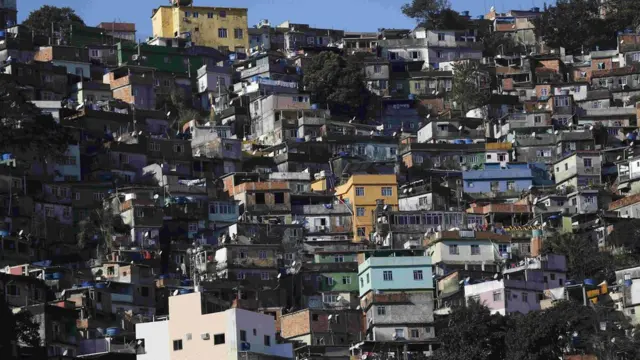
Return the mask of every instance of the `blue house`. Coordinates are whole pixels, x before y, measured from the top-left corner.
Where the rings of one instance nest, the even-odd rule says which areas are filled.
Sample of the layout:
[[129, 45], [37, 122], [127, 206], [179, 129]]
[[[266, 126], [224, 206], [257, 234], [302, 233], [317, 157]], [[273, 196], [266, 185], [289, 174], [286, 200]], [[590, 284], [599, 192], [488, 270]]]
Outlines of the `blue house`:
[[521, 163], [514, 163], [500, 164], [485, 164], [485, 169], [466, 171], [462, 173], [464, 185], [464, 191], [471, 194], [486, 193], [494, 193], [519, 192], [528, 190], [530, 186], [552, 185], [553, 183], [548, 174], [544, 169], [535, 164]]
[[380, 250], [382, 251], [366, 252], [359, 254], [358, 278], [359, 284], [359, 291], [361, 297], [371, 291], [395, 291], [410, 291], [433, 290], [432, 266], [430, 257], [426, 255], [424, 250]]

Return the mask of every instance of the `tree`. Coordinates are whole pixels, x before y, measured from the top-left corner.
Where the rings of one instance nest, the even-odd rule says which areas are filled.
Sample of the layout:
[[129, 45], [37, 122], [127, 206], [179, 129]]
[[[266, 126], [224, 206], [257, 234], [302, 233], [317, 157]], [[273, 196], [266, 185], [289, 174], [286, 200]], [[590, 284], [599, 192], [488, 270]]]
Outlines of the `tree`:
[[305, 91], [310, 92], [314, 103], [327, 104], [332, 113], [354, 116], [365, 117], [367, 112], [367, 108], [371, 104], [372, 96], [365, 86], [365, 79], [362, 69], [357, 61], [348, 61], [339, 55], [332, 52], [322, 52], [311, 60], [310, 64], [305, 68], [303, 81]]
[[468, 26], [468, 20], [455, 11], [451, 9], [451, 4], [449, 0], [412, 0], [411, 3], [404, 4], [401, 9], [404, 15], [417, 21], [418, 24], [428, 29], [466, 29]]
[[78, 230], [76, 239], [79, 249], [85, 249], [91, 242], [96, 248], [97, 254], [97, 258], [101, 259], [103, 254], [109, 253], [114, 248], [113, 239], [117, 234], [127, 233], [130, 229], [127, 225], [123, 224], [122, 219], [114, 214], [111, 210], [108, 205], [103, 205], [103, 207], [95, 209], [89, 213], [89, 216], [78, 223]]
[[28, 311], [24, 310], [14, 313], [6, 302], [4, 293], [0, 291], [0, 324], [3, 324], [0, 327], [0, 353], [9, 358], [12, 357], [14, 346], [19, 343], [27, 346], [36, 347], [41, 346], [41, 340], [39, 334], [39, 324], [33, 320], [32, 314]]
[[23, 24], [38, 33], [42, 34], [51, 35], [52, 27], [56, 31], [60, 32], [63, 37], [70, 32], [72, 24], [85, 25], [84, 21], [78, 16], [72, 8], [68, 7], [64, 7], [60, 8], [55, 6], [44, 5], [38, 9], [31, 12]]
[[0, 78], [0, 152], [32, 152], [36, 156], [42, 159], [60, 156], [66, 152], [69, 144], [72, 140], [71, 134], [63, 127], [56, 123], [51, 114], [44, 114], [23, 95], [23, 88], [15, 82], [5, 78]]
[[593, 330], [593, 310], [580, 304], [566, 301], [560, 301], [550, 308], [542, 311], [532, 311], [525, 315], [519, 314], [513, 316], [513, 327], [506, 335], [507, 353], [506, 360], [541, 360], [561, 358], [568, 346], [572, 345], [572, 336], [574, 332], [582, 334]]
[[160, 97], [156, 107], [171, 113], [170, 118], [174, 119], [174, 123], [172, 126], [175, 130], [176, 124], [181, 131], [183, 125], [189, 121], [194, 120], [200, 120], [200, 113], [193, 108], [190, 101], [185, 94], [185, 90], [175, 85], [174, 85], [167, 94], [164, 94]]
[[506, 352], [505, 340], [506, 332], [510, 329], [509, 319], [497, 314], [492, 315], [489, 309], [475, 301], [470, 301], [467, 306], [454, 308], [449, 316], [438, 328], [438, 336], [442, 343], [441, 347], [435, 351], [433, 359], [438, 360], [501, 360], [505, 358]]
[[555, 6], [546, 7], [539, 17], [533, 20], [536, 35], [544, 41], [546, 45], [553, 48], [564, 47], [568, 54], [580, 53], [584, 49], [586, 53], [598, 46], [604, 47], [615, 46], [615, 30], [611, 30], [611, 21], [600, 16], [600, 0], [558, 0]]
[[558, 236], [547, 238], [544, 243], [543, 253], [549, 253], [565, 255], [567, 260], [568, 274], [569, 278], [580, 281], [586, 278], [596, 278], [598, 281], [610, 279], [614, 265], [612, 256], [607, 253], [598, 251], [597, 244], [590, 238], [588, 234], [563, 234]]
[[463, 116], [468, 111], [486, 105], [490, 97], [489, 82], [488, 77], [485, 71], [481, 69], [480, 64], [475, 61], [468, 60], [455, 63], [453, 67], [453, 85], [451, 93], [451, 99], [455, 102], [457, 107], [463, 112]]

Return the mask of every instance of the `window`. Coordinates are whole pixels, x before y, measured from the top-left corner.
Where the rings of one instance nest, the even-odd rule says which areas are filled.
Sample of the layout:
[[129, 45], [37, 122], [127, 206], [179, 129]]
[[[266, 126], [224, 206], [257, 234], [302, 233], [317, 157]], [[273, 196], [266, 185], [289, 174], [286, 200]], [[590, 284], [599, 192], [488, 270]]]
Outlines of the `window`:
[[392, 187], [382, 187], [381, 192], [382, 196], [392, 196], [393, 194], [393, 192]]
[[214, 13], [212, 12], [208, 12], [207, 15], [208, 18], [212, 18], [214, 17]]
[[493, 301], [501, 301], [502, 299], [502, 292], [498, 291], [493, 293]]
[[261, 275], [261, 280], [267, 281], [270, 280], [270, 274], [267, 272], [262, 272]]
[[366, 236], [366, 231], [365, 227], [358, 227], [357, 230], [357, 236], [363, 237]]
[[364, 287], [364, 279], [362, 278], [360, 278], [360, 287]]
[[222, 334], [215, 334], [214, 337], [214, 345], [224, 344], [225, 342], [225, 335], [224, 333]]
[[442, 52], [440, 51], [436, 51], [436, 57], [438, 58], [442, 58]]
[[188, 18], [190, 16], [190, 12], [186, 11], [185, 10], [184, 16]]
[[411, 334], [411, 338], [418, 338], [419, 336], [419, 330], [417, 329], [411, 329], [410, 332]]
[[198, 18], [199, 17], [199, 13], [198, 12], [194, 12], [193, 15], [194, 18]]
[[475, 244], [476, 245], [471, 245], [471, 255], [480, 255], [480, 249], [479, 245]]
[[421, 88], [421, 83], [419, 82], [415, 82], [414, 85], [414, 89], [416, 90], [420, 90]]
[[357, 215], [356, 213], [356, 215], [360, 217], [365, 216], [365, 208], [363, 207], [357, 207], [356, 210]]
[[490, 190], [493, 191], [499, 191], [499, 181], [491, 181], [490, 184]]
[[386, 281], [392, 281], [393, 279], [393, 275], [392, 271], [383, 271], [383, 280]]
[[458, 255], [459, 253], [458, 245], [454, 245], [449, 245], [449, 254], [454, 255]]
[[226, 11], [220, 11], [219, 13], [219, 17], [222, 18], [226, 18]]
[[383, 316], [386, 315], [386, 307], [384, 306], [378, 306], [377, 309], [377, 315]]
[[557, 107], [568, 107], [569, 105], [569, 101], [568, 97], [564, 96], [560, 97], [555, 97], [554, 100], [554, 106]]
[[242, 272], [238, 272], [236, 275], [236, 279], [238, 280], [242, 280], [246, 278], [246, 273]]
[[508, 191], [512, 191], [516, 190], [515, 181], [507, 181], [507, 189]]
[[[313, 314], [312, 316], [312, 320], [314, 321], [318, 321], [319, 319], [319, 315], [317, 314]], [[255, 336], [255, 331], [254, 334]]]
[[606, 69], [606, 64], [603, 62], [599, 62], [597, 65], [597, 69], [600, 70], [602, 70]]
[[76, 75], [83, 77], [83, 69], [80, 67], [76, 67], [75, 72]]
[[368, 272], [366, 275], [366, 281], [368, 285], [370, 282], [370, 276]]
[[522, 292], [522, 302], [528, 302], [528, 293], [526, 292]]
[[174, 152], [179, 153], [183, 153], [184, 151], [184, 146], [181, 144], [174, 144], [173, 149]]
[[227, 29], [225, 28], [219, 28], [218, 31], [218, 37], [221, 38], [227, 38], [228, 34], [227, 33]]
[[557, 279], [556, 278], [556, 274], [552, 273], [550, 275], [550, 279], [553, 280]]
[[135, 213], [137, 217], [144, 217], [144, 210], [142, 209], [136, 209], [136, 212]]
[[342, 280], [343, 285], [350, 285], [352, 283], [351, 278], [351, 276], [344, 276], [343, 275]]
[[243, 29], [239, 28], [235, 28], [234, 31], [234, 38], [237, 39], [243, 39]]
[[395, 329], [395, 337], [399, 339], [403, 339], [404, 337], [404, 329]]
[[374, 73], [380, 73], [382, 72], [382, 68], [381, 65], [374, 65], [373, 70], [374, 68]]
[[413, 276], [414, 280], [423, 280], [423, 271], [421, 270], [414, 270], [413, 272]]
[[267, 257], [267, 251], [265, 250], [260, 250], [259, 253], [259, 258], [262, 259], [266, 259]]
[[63, 209], [63, 217], [65, 218], [69, 218], [71, 215], [70, 208], [66, 207], [64, 208]]
[[326, 282], [328, 286], [333, 286], [335, 283], [333, 278], [331, 277], [326, 277]]
[[585, 167], [592, 167], [592, 159], [590, 158], [584, 158], [583, 161]]
[[53, 207], [49, 206], [45, 206], [45, 216], [48, 217], [54, 217], [54, 211]]
[[438, 41], [445, 41], [445, 34], [443, 33], [438, 33]]
[[264, 345], [266, 346], [270, 346], [271, 344], [270, 340], [270, 336], [268, 335], [264, 335]]
[[499, 243], [498, 248], [500, 254], [505, 253], [509, 252], [508, 251], [508, 246], [505, 244], [500, 244]]
[[158, 143], [152, 142], [150, 143], [149, 144], [149, 150], [154, 151], [160, 151], [160, 144]]
[[197, 232], [198, 230], [198, 223], [196, 222], [192, 223], [189, 223], [188, 226], [188, 231], [191, 232]]
[[7, 286], [7, 291], [8, 295], [13, 296], [19, 296], [20, 294], [20, 289], [15, 285], [11, 284]]
[[340, 263], [344, 262], [344, 256], [342, 255], [335, 255], [334, 258], [334, 262], [336, 263]]
[[246, 342], [247, 340], [246, 331], [244, 330], [240, 330], [240, 340]]
[[418, 51], [411, 51], [410, 50], [409, 55], [410, 58], [415, 60], [416, 59], [420, 59], [420, 52]]
[[183, 348], [182, 340], [181, 339], [179, 340], [174, 340], [173, 343], [173, 350], [176, 351], [182, 350]]
[[363, 196], [365, 195], [365, 191], [364, 187], [356, 187], [356, 196]]

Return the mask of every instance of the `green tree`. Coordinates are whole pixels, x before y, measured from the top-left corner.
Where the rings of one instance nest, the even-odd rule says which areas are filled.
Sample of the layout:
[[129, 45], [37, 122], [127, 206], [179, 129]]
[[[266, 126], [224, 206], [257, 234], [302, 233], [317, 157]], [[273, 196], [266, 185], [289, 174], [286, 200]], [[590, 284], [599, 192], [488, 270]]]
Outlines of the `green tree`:
[[474, 301], [470, 301], [467, 306], [454, 308], [448, 318], [438, 323], [438, 336], [442, 343], [440, 348], [435, 351], [433, 359], [438, 360], [503, 360], [506, 354], [505, 337], [507, 332], [510, 328], [509, 319], [498, 314], [492, 315], [488, 308]]
[[60, 32], [64, 35], [68, 34], [73, 24], [78, 24], [85, 25], [84, 21], [78, 16], [72, 8], [68, 7], [60, 7], [45, 5], [31, 12], [27, 18], [23, 23], [23, 25], [27, 26], [37, 33], [45, 35], [51, 35], [52, 27], [55, 31]]
[[596, 46], [615, 46], [615, 30], [611, 29], [611, 21], [600, 17], [600, 0], [558, 0], [555, 6], [546, 7], [539, 17], [534, 19], [535, 31], [536, 35], [545, 42], [547, 46], [554, 48], [564, 47], [567, 53], [573, 54], [582, 52], [583, 47], [585, 51], [594, 50]]
[[417, 21], [418, 24], [428, 29], [466, 29], [468, 26], [468, 20], [452, 9], [451, 4], [449, 0], [413, 0], [409, 3], [403, 5], [401, 9], [404, 15]]
[[4, 77], [0, 81], [0, 152], [29, 152], [42, 159], [53, 158], [63, 155], [67, 151], [68, 145], [73, 139], [68, 130], [56, 123], [51, 114], [45, 114], [24, 96], [24, 90], [18, 83]]
[[80, 249], [84, 249], [90, 246], [95, 246], [97, 254], [97, 258], [101, 259], [103, 254], [107, 254], [114, 248], [113, 239], [116, 235], [130, 232], [130, 227], [124, 224], [121, 217], [114, 214], [107, 204], [102, 207], [92, 210], [87, 217], [78, 223], [78, 231], [76, 236], [77, 244]]
[[183, 125], [189, 121], [194, 120], [200, 120], [200, 113], [193, 108], [191, 100], [185, 95], [185, 90], [175, 85], [169, 90], [169, 92], [160, 96], [157, 105], [157, 109], [163, 109], [170, 113], [169, 118], [175, 120], [171, 127], [175, 130], [179, 129], [181, 130]]
[[39, 324], [33, 318], [30, 312], [26, 310], [14, 313], [6, 302], [4, 293], [0, 291], [0, 324], [3, 324], [0, 327], [0, 354], [11, 359], [13, 354], [14, 345], [20, 344], [32, 347], [37, 347], [41, 345], [41, 340], [39, 334]]
[[339, 55], [332, 52], [322, 52], [313, 58], [309, 65], [305, 67], [303, 81], [305, 91], [310, 92], [314, 103], [327, 104], [332, 113], [353, 116], [365, 117], [368, 109], [372, 102], [372, 96], [365, 85], [364, 74], [358, 61], [348, 61]]
[[451, 99], [455, 102], [458, 109], [462, 110], [463, 114], [470, 110], [486, 105], [491, 95], [490, 90], [488, 75], [481, 67], [477, 61], [468, 60], [455, 63], [453, 67], [453, 85], [451, 93]]
[[611, 254], [599, 251], [596, 243], [590, 238], [589, 234], [563, 234], [545, 239], [542, 252], [565, 255], [567, 260], [568, 274], [569, 278], [580, 281], [586, 278], [593, 278], [599, 281], [610, 279], [614, 265], [614, 260]]

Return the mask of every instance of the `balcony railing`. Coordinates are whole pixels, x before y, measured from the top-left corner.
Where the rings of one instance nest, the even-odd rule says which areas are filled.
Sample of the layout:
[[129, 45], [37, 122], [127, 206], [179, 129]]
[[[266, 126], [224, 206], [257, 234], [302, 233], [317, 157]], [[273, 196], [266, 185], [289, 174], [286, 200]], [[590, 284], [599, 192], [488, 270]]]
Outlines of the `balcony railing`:
[[129, 294], [124, 294], [112, 293], [111, 296], [111, 300], [117, 302], [121, 302], [132, 303], [133, 301], [133, 295]]
[[249, 205], [250, 204], [246, 205], [247, 211], [252, 212], [277, 212], [290, 211], [291, 207], [290, 204], [253, 204]]

